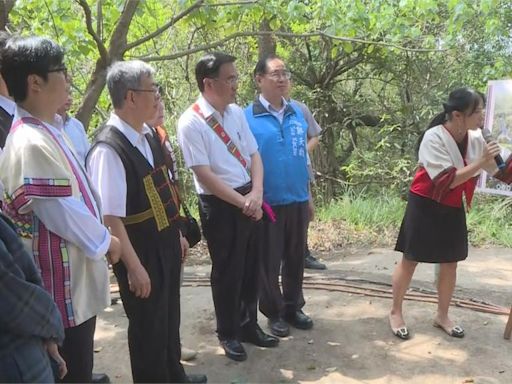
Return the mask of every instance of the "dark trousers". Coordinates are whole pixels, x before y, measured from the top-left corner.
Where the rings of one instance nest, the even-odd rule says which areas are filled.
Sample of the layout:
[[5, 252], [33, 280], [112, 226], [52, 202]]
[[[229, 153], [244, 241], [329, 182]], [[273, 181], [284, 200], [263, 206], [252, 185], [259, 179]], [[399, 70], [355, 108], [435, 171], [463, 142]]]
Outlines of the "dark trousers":
[[[259, 306], [261, 312], [269, 318], [273, 319], [294, 313], [305, 305], [302, 290], [304, 267], [304, 258], [307, 228], [309, 218], [308, 211], [308, 202], [274, 206], [272, 207], [276, 215], [276, 223], [265, 221], [263, 227], [263, 237], [262, 241], [263, 247], [260, 278], [261, 282]], [[282, 292], [279, 283], [279, 278], [280, 266], [281, 270]]]
[[96, 317], [93, 317], [77, 326], [65, 329], [65, 339], [63, 344], [59, 351], [64, 360], [66, 361], [68, 372], [61, 382], [68, 383], [89, 383], [92, 381], [93, 359], [93, 355], [94, 335], [96, 323]]
[[256, 222], [244, 215], [240, 209], [212, 195], [199, 195], [199, 207], [202, 226], [212, 262], [212, 268], [210, 277], [217, 324], [217, 335], [220, 340], [233, 339], [239, 339], [241, 327], [249, 329], [257, 325], [258, 271], [261, 222]]
[[[177, 229], [169, 232], [165, 235], [171, 237], [164, 247], [158, 247], [158, 239], [149, 238], [132, 241], [140, 259], [151, 280], [151, 295], [145, 299], [137, 298], [129, 289], [127, 272], [123, 264], [119, 263], [113, 267], [119, 284], [120, 293], [125, 311], [129, 320], [128, 333], [128, 340], [133, 382], [186, 382], [186, 377], [183, 367], [180, 362], [181, 352], [179, 328], [180, 324], [180, 295], [181, 251]], [[147, 248], [143, 249], [144, 243]]]

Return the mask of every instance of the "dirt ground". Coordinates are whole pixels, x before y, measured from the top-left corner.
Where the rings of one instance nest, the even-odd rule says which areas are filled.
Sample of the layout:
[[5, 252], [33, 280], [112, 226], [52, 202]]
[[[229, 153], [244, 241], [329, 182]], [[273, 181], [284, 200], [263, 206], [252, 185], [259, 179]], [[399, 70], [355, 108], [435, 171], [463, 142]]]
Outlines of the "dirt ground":
[[[247, 345], [248, 361], [237, 363], [224, 357], [215, 336], [215, 320], [210, 288], [192, 284], [191, 279], [207, 278], [210, 267], [203, 262], [199, 265], [187, 266], [184, 273], [188, 282], [182, 289], [182, 343], [199, 351], [197, 359], [184, 365], [188, 373], [206, 373], [210, 383], [444, 383], [512, 383], [512, 342], [502, 339], [507, 316], [477, 312], [466, 308], [452, 307], [451, 314], [467, 330], [465, 339], [453, 339], [431, 325], [436, 305], [408, 300], [405, 305], [405, 317], [413, 337], [407, 341], [402, 341], [392, 335], [387, 322], [390, 299], [340, 292], [332, 292], [315, 289], [305, 289], [306, 305], [304, 309], [316, 322], [311, 331], [292, 330], [290, 337], [282, 339], [278, 348], [268, 349]], [[512, 250], [497, 248], [471, 249], [469, 258], [459, 266], [456, 298], [476, 299], [509, 308], [512, 303]], [[307, 279], [350, 282], [364, 281], [366, 285], [387, 289], [395, 262], [400, 258], [399, 254], [386, 249], [342, 249], [338, 251], [318, 254], [327, 264], [329, 269], [323, 272], [307, 273]], [[114, 382], [130, 382], [131, 378], [126, 339], [127, 320], [120, 303], [108, 309], [101, 315], [97, 326], [95, 348], [95, 372], [106, 372]], [[430, 265], [419, 265], [411, 286], [432, 290], [435, 269]], [[266, 330], [266, 322], [261, 314], [259, 324]]]

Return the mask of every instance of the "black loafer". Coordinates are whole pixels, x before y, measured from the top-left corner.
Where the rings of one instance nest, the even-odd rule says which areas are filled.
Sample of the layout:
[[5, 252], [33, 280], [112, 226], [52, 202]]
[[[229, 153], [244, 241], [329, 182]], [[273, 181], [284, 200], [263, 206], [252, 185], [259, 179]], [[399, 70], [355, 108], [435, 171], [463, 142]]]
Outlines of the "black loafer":
[[287, 337], [289, 334], [289, 327], [286, 323], [282, 318], [277, 318], [275, 319], [269, 319], [268, 322], [269, 327], [272, 334], [279, 337]]
[[207, 376], [203, 374], [188, 374], [186, 377], [186, 383], [207, 383]]
[[310, 254], [309, 254], [305, 256], [304, 268], [306, 269], [323, 270], [327, 269], [326, 265], [317, 260], [315, 257]]
[[242, 332], [241, 341], [250, 343], [261, 347], [265, 347], [269, 348], [277, 346], [279, 342], [278, 338], [271, 335], [264, 333], [262, 329], [257, 324], [254, 329], [248, 330], [243, 330]]
[[92, 378], [91, 382], [94, 383], [111, 383], [110, 379], [108, 375], [104, 373], [92, 373]]
[[299, 310], [294, 313], [289, 315], [286, 315], [285, 318], [286, 322], [287, 322], [293, 326], [298, 329], [305, 330], [311, 329], [313, 326], [313, 322], [311, 318], [305, 314], [304, 314], [302, 310]]
[[242, 344], [238, 340], [232, 339], [228, 339], [226, 340], [220, 340], [220, 344], [224, 350], [227, 357], [235, 361], [244, 361], [248, 358], [245, 350]]

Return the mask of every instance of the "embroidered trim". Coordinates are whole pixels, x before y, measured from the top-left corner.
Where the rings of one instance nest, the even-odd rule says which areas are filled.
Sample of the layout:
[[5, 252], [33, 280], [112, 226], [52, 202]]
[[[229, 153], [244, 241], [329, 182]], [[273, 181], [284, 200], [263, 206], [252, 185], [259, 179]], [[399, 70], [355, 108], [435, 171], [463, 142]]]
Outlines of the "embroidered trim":
[[52, 296], [60, 311], [63, 322], [65, 328], [75, 326], [75, 322], [71, 291], [70, 272], [70, 263], [65, 241], [53, 233], [48, 230], [40, 220], [36, 218], [34, 224], [34, 238], [39, 241], [33, 241], [34, 246], [33, 251], [34, 257], [37, 262], [41, 272], [44, 287]]
[[127, 216], [123, 218], [121, 218], [121, 221], [126, 225], [131, 225], [140, 223], [145, 221], [155, 216], [153, 214], [152, 208], [151, 208], [147, 210], [137, 214]]
[[157, 226], [158, 231], [161, 231], [169, 226], [169, 222], [167, 216], [165, 208], [162, 202], [152, 178], [152, 173], [144, 177], [143, 181], [145, 188], [146, 194], [148, 197], [155, 219]]

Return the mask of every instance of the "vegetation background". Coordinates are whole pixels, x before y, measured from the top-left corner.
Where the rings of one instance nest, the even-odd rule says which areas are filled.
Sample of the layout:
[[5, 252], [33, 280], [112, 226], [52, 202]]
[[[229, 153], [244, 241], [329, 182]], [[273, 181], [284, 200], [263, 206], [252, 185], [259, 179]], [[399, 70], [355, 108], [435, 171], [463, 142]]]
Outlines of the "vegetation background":
[[[465, 84], [485, 92], [487, 81], [510, 77], [512, 52], [511, 38], [512, 3], [506, 0], [200, 0], [0, 0], [0, 28], [22, 35], [35, 34], [49, 36], [65, 48], [67, 64], [73, 79], [75, 104], [73, 112], [86, 126], [90, 135], [108, 115], [110, 106], [105, 86], [106, 68], [116, 60], [139, 58], [151, 63], [158, 69], [158, 81], [163, 85], [167, 127], [173, 139], [177, 118], [198, 95], [193, 73], [196, 60], [207, 50], [223, 50], [238, 57], [237, 64], [241, 79], [238, 102], [243, 107], [256, 95], [251, 73], [259, 55], [273, 51], [285, 59], [293, 75], [293, 97], [308, 104], [323, 129], [320, 148], [312, 156], [317, 170], [317, 181], [314, 188], [318, 211], [311, 238], [313, 248], [329, 249], [348, 244], [392, 244], [402, 217], [407, 189], [414, 171], [416, 159], [415, 149], [416, 141], [451, 89]], [[512, 245], [510, 220], [511, 206], [509, 198], [478, 195], [468, 218], [473, 245]], [[190, 204], [195, 200], [190, 173], [182, 168], [181, 174]]]

